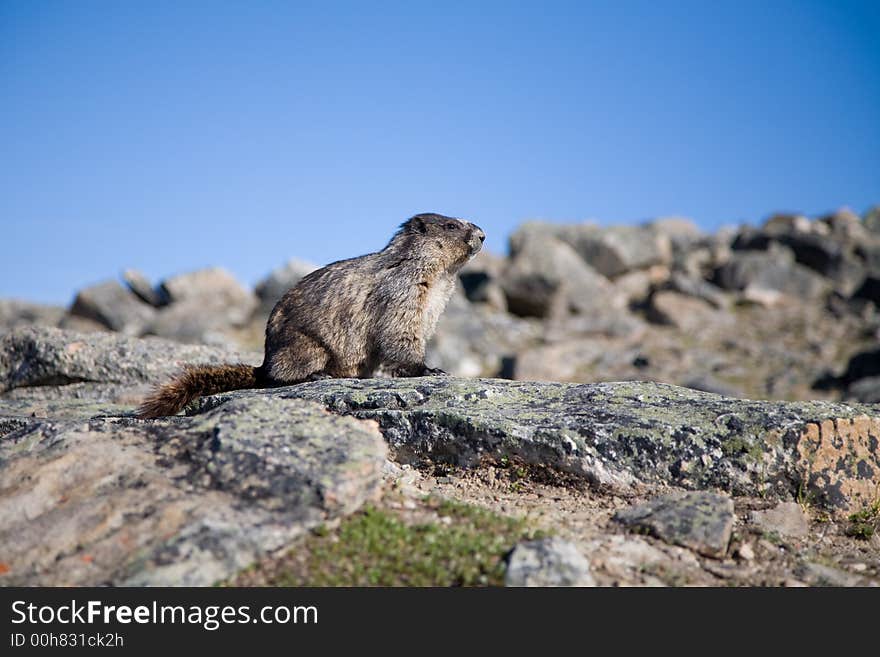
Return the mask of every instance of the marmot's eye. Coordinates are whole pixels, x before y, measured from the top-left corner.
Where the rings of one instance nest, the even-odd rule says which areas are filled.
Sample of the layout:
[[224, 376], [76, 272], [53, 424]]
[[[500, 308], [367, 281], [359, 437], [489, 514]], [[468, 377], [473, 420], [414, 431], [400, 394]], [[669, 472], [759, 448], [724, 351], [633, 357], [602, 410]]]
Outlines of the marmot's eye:
[[444, 224], [444, 228], [447, 230], [454, 230], [458, 228], [458, 224], [451, 222]]

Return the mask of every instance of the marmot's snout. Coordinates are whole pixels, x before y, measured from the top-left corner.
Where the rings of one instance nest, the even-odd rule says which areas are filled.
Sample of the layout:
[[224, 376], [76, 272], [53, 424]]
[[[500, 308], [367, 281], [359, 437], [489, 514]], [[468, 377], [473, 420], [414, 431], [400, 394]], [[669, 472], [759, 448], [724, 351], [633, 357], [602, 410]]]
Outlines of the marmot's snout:
[[468, 222], [471, 228], [468, 234], [468, 242], [471, 248], [471, 255], [475, 255], [481, 249], [486, 237], [484, 232], [480, 227], [475, 224]]

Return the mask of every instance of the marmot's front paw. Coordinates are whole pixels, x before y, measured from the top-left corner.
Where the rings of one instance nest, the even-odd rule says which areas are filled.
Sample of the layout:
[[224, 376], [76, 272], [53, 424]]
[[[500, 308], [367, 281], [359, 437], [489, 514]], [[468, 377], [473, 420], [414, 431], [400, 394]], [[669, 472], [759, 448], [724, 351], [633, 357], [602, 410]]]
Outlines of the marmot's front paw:
[[433, 368], [425, 367], [422, 373], [422, 376], [432, 376], [439, 375], [448, 376], [448, 373], [441, 369], [437, 368]]

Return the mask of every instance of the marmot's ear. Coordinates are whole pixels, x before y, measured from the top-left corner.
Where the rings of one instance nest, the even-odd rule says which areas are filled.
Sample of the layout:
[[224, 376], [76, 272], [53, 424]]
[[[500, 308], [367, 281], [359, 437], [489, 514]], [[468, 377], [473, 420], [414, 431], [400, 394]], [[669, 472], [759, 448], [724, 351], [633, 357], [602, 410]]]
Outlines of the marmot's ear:
[[422, 217], [417, 215], [413, 217], [407, 222], [407, 226], [411, 232], [417, 232], [423, 234], [427, 232], [427, 227]]

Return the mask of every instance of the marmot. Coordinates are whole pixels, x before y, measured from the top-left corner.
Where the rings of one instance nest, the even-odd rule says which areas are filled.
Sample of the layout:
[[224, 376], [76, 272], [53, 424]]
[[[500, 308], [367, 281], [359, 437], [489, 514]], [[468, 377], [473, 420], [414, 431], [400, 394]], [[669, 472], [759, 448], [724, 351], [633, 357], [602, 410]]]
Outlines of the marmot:
[[481, 249], [486, 234], [473, 223], [437, 214], [419, 214], [404, 222], [385, 248], [379, 252], [335, 262], [306, 275], [278, 301], [267, 320], [264, 362], [257, 367], [244, 364], [188, 365], [180, 375], [155, 390], [137, 410], [138, 417], [149, 418], [176, 414], [199, 396], [237, 389], [274, 387], [323, 378], [370, 377], [381, 367], [392, 376], [409, 377], [444, 373], [425, 366], [425, 347], [454, 289], [457, 271]]

